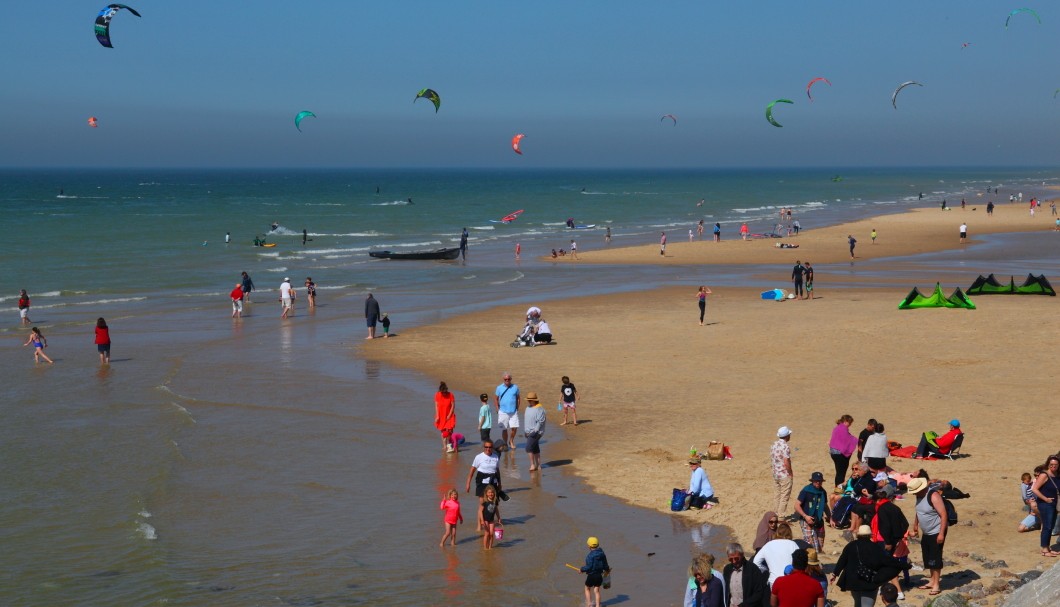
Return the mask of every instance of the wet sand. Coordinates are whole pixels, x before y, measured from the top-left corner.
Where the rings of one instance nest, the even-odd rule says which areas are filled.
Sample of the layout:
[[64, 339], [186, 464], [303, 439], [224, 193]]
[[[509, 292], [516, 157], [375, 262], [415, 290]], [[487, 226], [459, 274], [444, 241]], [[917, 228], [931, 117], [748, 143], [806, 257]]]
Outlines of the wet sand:
[[[407, 330], [399, 340], [361, 350], [365, 356], [447, 379], [450, 386], [469, 393], [493, 392], [503, 370], [511, 371], [523, 393], [538, 392], [548, 413], [551, 438], [573, 461], [571, 468], [591, 489], [651, 510], [666, 512], [672, 487], [687, 487], [689, 472], [685, 462], [690, 445], [704, 449], [712, 439], [730, 445], [734, 460], [704, 463], [722, 505], [711, 510], [679, 515], [728, 527], [736, 539], [750, 546], [759, 517], [773, 503], [768, 454], [778, 426], [791, 426], [796, 495], [814, 470], [835, 475], [826, 444], [837, 417], [849, 413], [855, 418], [854, 434], [873, 416], [886, 425], [888, 439], [914, 445], [923, 430], [944, 431], [950, 418], [959, 418], [967, 434], [963, 457], [954, 461], [888, 460], [895, 470], [913, 472], [923, 465], [933, 477], [946, 478], [974, 497], [955, 503], [962, 519], [947, 543], [947, 557], [957, 563], [944, 569], [943, 588], [953, 588], [974, 579], [952, 575], [966, 571], [988, 583], [999, 574], [966, 555], [1005, 560], [1011, 572], [1052, 565], [1039, 555], [1037, 533], [1019, 534], [1014, 529], [1022, 517], [1018, 478], [1055, 450], [1055, 434], [1036, 412], [1055, 406], [1059, 372], [1042, 356], [1060, 339], [1060, 328], [1050, 320], [1058, 299], [1038, 296], [983, 296], [975, 298], [978, 310], [896, 310], [911, 285], [870, 288], [827, 288], [828, 276], [817, 274], [819, 300], [763, 302], [756, 288], [716, 288], [708, 299], [707, 324], [699, 327], [694, 287], [669, 287], [651, 291], [567, 299], [541, 305], [558, 341], [555, 345], [515, 349], [508, 346], [531, 301], [451, 318], [447, 322]], [[970, 207], [964, 212], [921, 211], [813, 231], [821, 260], [828, 260], [823, 242], [874, 225], [880, 233], [878, 250], [906, 254], [922, 250], [892, 232], [905, 224], [957, 246], [956, 227], [964, 215], [986, 216]], [[569, 375], [580, 391], [579, 426], [560, 429], [556, 404], [562, 375]], [[995, 209], [995, 230], [1008, 225], [1011, 231], [1047, 229], [1048, 214], [1021, 221], [1014, 204]], [[774, 251], [755, 242], [721, 243], [725, 248], [750, 247], [747, 261], [765, 262]], [[619, 264], [647, 246], [598, 253], [595, 260]], [[824, 562], [832, 564], [846, 541], [830, 529]], [[680, 251], [707, 250], [712, 242], [676, 248], [663, 263], [683, 263]], [[926, 591], [905, 591], [911, 602], [926, 598]], [[914, 502], [906, 498], [898, 504], [911, 518]], [[967, 287], [977, 274], [969, 273], [956, 286]], [[969, 220], [971, 234], [986, 229]], [[859, 252], [873, 247], [859, 238]], [[913, 545], [913, 562], [919, 562], [919, 548]], [[789, 264], [789, 250], [778, 263]]]
[[[1031, 218], [1028, 202], [997, 204], [991, 217], [986, 214], [986, 200], [978, 198], [962, 210], [959, 203], [944, 212], [938, 207], [915, 209], [905, 212], [819, 228], [804, 225], [800, 233], [783, 238], [753, 238], [746, 241], [740, 239], [737, 226], [726, 226], [720, 242], [714, 243], [709, 224], [702, 239], [689, 243], [683, 231], [675, 230], [669, 233], [665, 255], [659, 255], [658, 236], [649, 244], [601, 249], [583, 244], [579, 249], [577, 260], [567, 257], [556, 258], [559, 263], [651, 264], [757, 264], [788, 263], [792, 259], [810, 260], [813, 264], [850, 261], [847, 236], [852, 235], [856, 240], [854, 260], [866, 260], [943, 251], [959, 246], [974, 246], [982, 234], [1047, 231], [1053, 230], [1055, 217], [1049, 214], [1049, 200], [1043, 200], [1041, 208]], [[959, 244], [959, 228], [963, 221], [967, 224], [969, 237], [964, 245]], [[782, 244], [798, 245], [798, 248], [777, 248]], [[870, 236], [874, 228], [878, 236], [874, 244]]]

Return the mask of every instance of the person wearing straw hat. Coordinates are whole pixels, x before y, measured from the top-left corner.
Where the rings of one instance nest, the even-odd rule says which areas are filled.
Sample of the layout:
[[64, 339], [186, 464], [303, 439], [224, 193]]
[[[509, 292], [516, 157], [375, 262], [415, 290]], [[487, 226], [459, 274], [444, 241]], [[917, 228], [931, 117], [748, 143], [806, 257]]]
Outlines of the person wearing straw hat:
[[872, 541], [872, 528], [868, 525], [861, 525], [857, 530], [856, 539], [846, 545], [835, 565], [831, 578], [842, 591], [851, 593], [855, 607], [873, 607], [882, 580], [888, 580], [896, 576], [903, 567], [895, 558], [887, 554], [880, 545]]
[[916, 517], [913, 523], [912, 536], [916, 536], [922, 530], [921, 544], [923, 565], [930, 573], [930, 580], [917, 589], [928, 590], [929, 595], [934, 596], [940, 593], [940, 580], [943, 563], [943, 549], [948, 526], [948, 518], [941, 494], [936, 490], [929, 490], [929, 483], [927, 479], [917, 477], [911, 480], [907, 485], [907, 493], [916, 495], [916, 503], [915, 507]]
[[525, 449], [530, 461], [529, 471], [535, 471], [540, 470], [540, 449], [539, 442], [545, 429], [546, 419], [544, 410], [541, 406], [536, 392], [529, 392], [526, 397], [527, 403], [523, 423], [526, 442]]
[[696, 509], [711, 508], [713, 504], [719, 502], [716, 498], [711, 484], [702, 466], [700, 457], [696, 456], [689, 459], [688, 464], [691, 469], [690, 483], [687, 492], [691, 497], [689, 504], [689, 509]]

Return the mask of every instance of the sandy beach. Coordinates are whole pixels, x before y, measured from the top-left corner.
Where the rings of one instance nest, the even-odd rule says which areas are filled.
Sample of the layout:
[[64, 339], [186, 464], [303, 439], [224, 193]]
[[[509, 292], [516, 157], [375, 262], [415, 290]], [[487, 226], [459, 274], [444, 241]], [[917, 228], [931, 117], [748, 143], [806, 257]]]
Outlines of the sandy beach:
[[[980, 296], [975, 311], [940, 309], [900, 311], [896, 308], [910, 286], [827, 289], [828, 277], [818, 274], [818, 300], [763, 302], [756, 288], [715, 288], [708, 301], [706, 326], [699, 326], [694, 287], [669, 287], [650, 291], [508, 305], [405, 331], [401, 338], [360, 349], [366, 357], [417, 370], [468, 393], [493, 392], [503, 370], [511, 371], [522, 391], [542, 394], [550, 425], [544, 461], [560, 452], [573, 459], [573, 471], [596, 491], [623, 499], [636, 506], [666, 512], [672, 487], [687, 487], [689, 446], [704, 449], [712, 439], [730, 446], [734, 460], [704, 462], [721, 506], [678, 515], [723, 525], [749, 549], [758, 520], [773, 502], [768, 456], [778, 426], [791, 426], [796, 495], [814, 470], [834, 476], [826, 442], [839, 415], [853, 415], [855, 435], [871, 416], [885, 423], [888, 439], [914, 445], [923, 430], [945, 431], [948, 419], [959, 418], [967, 434], [962, 457], [954, 461], [888, 460], [894, 469], [913, 473], [922, 466], [934, 477], [949, 479], [973, 498], [955, 502], [962, 519], [947, 541], [943, 588], [950, 589], [977, 580], [988, 587], [1001, 570], [983, 568], [975, 556], [1007, 561], [1005, 570], [1017, 573], [1054, 564], [1039, 555], [1037, 533], [1016, 533], [1020, 518], [1019, 478], [1057, 449], [1053, 430], [1035, 411], [1055, 407], [1060, 372], [1041, 355], [1060, 339], [1060, 328], [1050, 320], [1058, 299], [1038, 296]], [[922, 210], [809, 231], [798, 238], [798, 257], [824, 263], [847, 259], [846, 233], [856, 233], [859, 257], [905, 255], [957, 247], [957, 227], [967, 219], [973, 247], [976, 233], [1052, 230], [1047, 202], [1033, 220], [1023, 205], [1000, 205], [988, 219], [981, 203], [954, 211]], [[730, 239], [721, 243], [673, 243], [660, 258], [657, 245], [581, 253], [585, 263], [789, 263], [794, 251], [774, 249], [772, 240], [745, 242]], [[530, 349], [508, 347], [530, 304], [541, 305], [558, 343]], [[580, 391], [579, 426], [560, 427], [556, 404], [562, 375], [569, 375]], [[830, 528], [824, 562], [833, 564], [846, 540]], [[910, 602], [926, 599], [926, 591], [906, 590]], [[897, 503], [912, 518], [912, 498]], [[875, 246], [867, 238], [874, 226], [880, 235]], [[977, 274], [970, 272], [958, 286], [967, 287]], [[850, 595], [833, 594], [844, 606]], [[919, 546], [912, 546], [914, 562], [919, 562]]]
[[[973, 246], [981, 234], [1047, 231], [1054, 229], [1056, 217], [1049, 214], [1049, 200], [1044, 200], [1034, 217], [1029, 215], [1029, 202], [997, 204], [991, 216], [986, 213], [986, 198], [977, 198], [962, 210], [959, 200], [945, 212], [938, 207], [924, 208], [815, 229], [807, 217], [798, 218], [803, 228], [798, 236], [741, 240], [738, 226], [730, 224], [723, 227], [722, 240], [716, 243], [712, 241], [712, 225], [705, 225], [704, 238], [689, 243], [684, 229], [669, 231], [665, 255], [659, 255], [658, 235], [649, 245], [604, 248], [601, 243], [584, 239], [579, 243], [578, 260], [563, 256], [555, 261], [565, 263], [650, 264], [754, 264], [787, 263], [792, 256], [815, 264], [840, 262], [850, 260], [847, 235], [856, 238], [855, 261], [942, 251], [959, 246]], [[962, 223], [967, 223], [969, 237], [964, 245], [959, 244], [959, 229]], [[750, 232], [769, 232], [773, 226], [750, 225]], [[780, 243], [799, 246], [794, 249], [776, 247]], [[874, 228], [878, 236], [874, 244], [870, 236]]]

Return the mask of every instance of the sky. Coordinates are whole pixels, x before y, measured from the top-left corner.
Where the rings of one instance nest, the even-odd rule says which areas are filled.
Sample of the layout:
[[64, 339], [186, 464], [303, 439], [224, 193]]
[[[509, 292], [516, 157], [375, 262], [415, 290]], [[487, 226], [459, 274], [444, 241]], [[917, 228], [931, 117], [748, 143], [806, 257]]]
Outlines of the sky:
[[[201, 0], [128, 0], [143, 18], [121, 10], [111, 22], [112, 50], [99, 45], [92, 28], [103, 1], [54, 0], [26, 6], [6, 20], [0, 84], [0, 168], [115, 167], [617, 168], [698, 167], [1053, 166], [1060, 152], [1054, 140], [1060, 126], [1060, 53], [1060, 7], [979, 0], [920, 2], [717, 0], [646, 2], [642, 0], [512, 1], [316, 0], [312, 2]], [[780, 129], [765, 121], [766, 104], [782, 97], [795, 102], [774, 108]], [[426, 86], [439, 92], [440, 112], [414, 94]], [[924, 85], [904, 89], [893, 108], [890, 94], [908, 79]], [[1025, 7], [1035, 10], [1042, 22], [1023, 12], [1004, 25], [1011, 10]], [[525, 133], [521, 157], [510, 149], [514, 134]], [[807, 99], [806, 84], [816, 76], [830, 79], [813, 87], [814, 102]], [[295, 130], [294, 115], [303, 109], [316, 113]], [[87, 127], [90, 115], [98, 118], [99, 128]]]

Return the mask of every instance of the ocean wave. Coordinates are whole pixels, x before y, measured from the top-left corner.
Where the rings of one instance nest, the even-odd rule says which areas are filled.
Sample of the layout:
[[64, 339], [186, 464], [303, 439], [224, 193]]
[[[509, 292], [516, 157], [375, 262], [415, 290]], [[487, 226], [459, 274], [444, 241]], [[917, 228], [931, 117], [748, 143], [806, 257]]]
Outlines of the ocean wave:
[[499, 285], [517, 281], [523, 278], [524, 274], [517, 271], [514, 277], [508, 279], [497, 281], [493, 281], [489, 283], [492, 285]]
[[144, 301], [148, 297], [136, 297], [116, 298], [76, 302], [66, 302], [33, 306], [33, 308], [40, 309], [46, 309], [61, 308], [69, 306], [80, 306], [97, 305], [115, 303], [123, 303], [140, 301]]
[[395, 200], [395, 201], [376, 203], [371, 203], [370, 206], [407, 206], [411, 204], [406, 200]]
[[487, 226], [474, 226], [469, 229], [473, 230], [496, 230], [495, 226], [489, 225], [485, 225]]
[[304, 206], [336, 206], [334, 207], [344, 206], [344, 203], [304, 203]]
[[288, 267], [279, 267], [277, 268], [270, 268], [264, 270], [267, 272], [284, 272], [288, 271]]
[[279, 256], [279, 252], [260, 252], [256, 254], [259, 256], [262, 257], [278, 258]]
[[312, 249], [308, 250], [295, 252], [289, 255], [288, 258], [295, 257], [302, 257], [314, 255], [331, 255], [345, 253], [368, 251], [368, 247], [351, 247], [349, 248]]
[[137, 527], [137, 531], [142, 538], [148, 540], [157, 540], [157, 534], [155, 528], [149, 524], [145, 522], [140, 522]]

